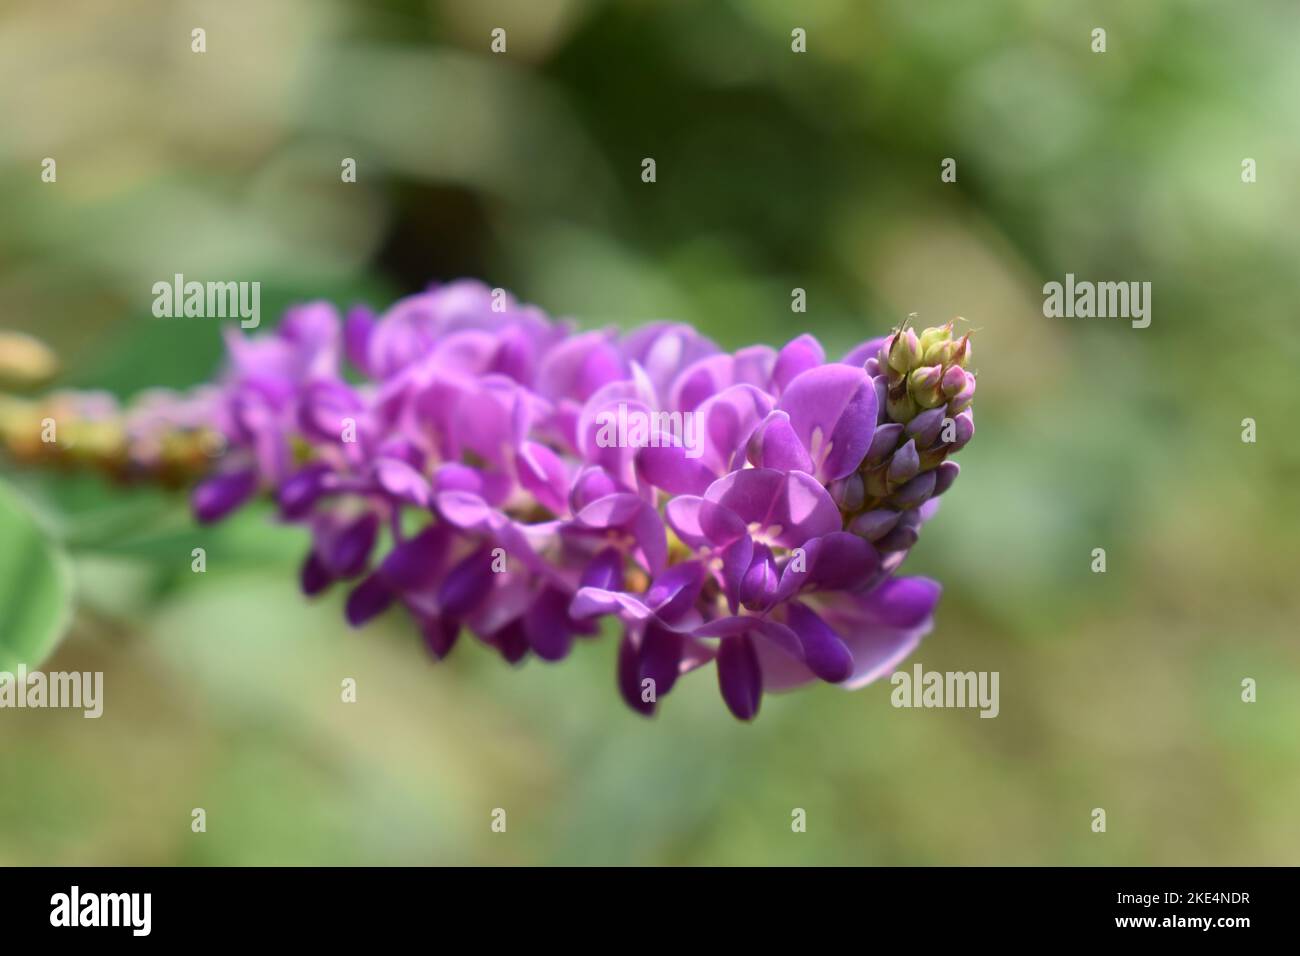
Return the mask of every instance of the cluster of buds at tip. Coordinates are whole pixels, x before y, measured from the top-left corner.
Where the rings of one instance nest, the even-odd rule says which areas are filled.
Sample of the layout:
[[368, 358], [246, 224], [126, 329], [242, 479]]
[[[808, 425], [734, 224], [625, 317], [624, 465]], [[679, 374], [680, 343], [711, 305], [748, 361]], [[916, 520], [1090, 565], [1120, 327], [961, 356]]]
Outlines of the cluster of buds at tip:
[[875, 382], [879, 400], [878, 422], [864, 460], [856, 472], [837, 482], [831, 491], [844, 516], [846, 529], [874, 543], [881, 552], [904, 552], [917, 542], [920, 527], [937, 504], [934, 500], [952, 486], [961, 468], [948, 459], [963, 447], [974, 434], [972, 403], [977, 379], [968, 368], [972, 355], [970, 335], [954, 336], [954, 322], [917, 332], [905, 324], [882, 341], [878, 354], [867, 358], [864, 366]]

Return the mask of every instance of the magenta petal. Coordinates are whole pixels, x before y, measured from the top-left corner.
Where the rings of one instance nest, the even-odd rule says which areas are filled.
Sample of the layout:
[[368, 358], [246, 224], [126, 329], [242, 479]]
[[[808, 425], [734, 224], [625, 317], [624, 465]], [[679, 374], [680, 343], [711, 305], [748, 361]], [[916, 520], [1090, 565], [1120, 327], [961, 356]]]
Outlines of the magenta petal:
[[546, 588], [536, 599], [525, 615], [524, 628], [530, 646], [540, 659], [557, 662], [567, 656], [572, 645], [573, 635], [567, 616], [568, 597], [562, 592], [553, 588]]
[[642, 698], [648, 695], [642, 686], [641, 663], [639, 645], [631, 633], [625, 633], [619, 648], [617, 675], [617, 681], [620, 692], [628, 706], [640, 714], [648, 716], [654, 713], [657, 700], [657, 691], [652, 700], [648, 701]]
[[570, 507], [576, 514], [592, 502], [622, 490], [606, 470], [597, 466], [591, 466], [582, 470], [573, 481], [573, 486], [569, 496]]
[[606, 548], [591, 559], [583, 573], [580, 586], [616, 591], [623, 589], [624, 574], [623, 557], [616, 548]]
[[442, 660], [448, 655], [458, 638], [461, 626], [459, 620], [443, 616], [425, 618], [420, 621], [420, 630], [425, 646], [436, 660]]
[[281, 515], [287, 520], [298, 520], [308, 515], [324, 491], [325, 478], [333, 472], [328, 465], [321, 463], [313, 463], [305, 466], [287, 478], [280, 486], [276, 494]]
[[760, 424], [772, 410], [773, 400], [759, 389], [747, 384], [737, 384], [704, 401], [696, 411], [696, 445], [702, 460], [712, 471], [713, 477], [730, 470], [742, 461], [745, 447]]
[[364, 578], [350, 593], [345, 604], [346, 618], [352, 627], [358, 628], [387, 609], [393, 602], [394, 596], [377, 573]]
[[220, 474], [206, 480], [195, 488], [191, 500], [193, 512], [200, 523], [210, 523], [218, 521], [247, 501], [257, 489], [258, 481], [256, 473], [250, 470]]
[[788, 412], [793, 429], [817, 466], [817, 476], [827, 480], [842, 478], [856, 470], [861, 463], [871, 442], [878, 411], [876, 388], [871, 378], [863, 369], [843, 364], [832, 364], [811, 369], [796, 377], [782, 396], [777, 408]]
[[334, 575], [341, 578], [353, 577], [365, 569], [377, 538], [379, 525], [378, 515], [368, 511], [337, 532], [329, 541], [323, 552], [323, 560]]
[[895, 578], [886, 581], [865, 597], [866, 604], [882, 622], [895, 627], [914, 627], [920, 625], [930, 617], [937, 605], [943, 587], [937, 582], [923, 577]]
[[750, 616], [732, 616], [715, 618], [698, 627], [694, 632], [695, 636], [709, 638], [734, 636], [748, 633], [753, 629], [756, 619]]
[[717, 476], [699, 460], [687, 457], [687, 448], [674, 446], [646, 447], [639, 450], [636, 457], [637, 472], [644, 481], [672, 495], [689, 494], [701, 494]]
[[[731, 512], [746, 525], [755, 525], [766, 529], [770, 524], [778, 501], [784, 494], [786, 483], [786, 474], [770, 469], [753, 468], [733, 472], [714, 482], [706, 492], [705, 499]], [[702, 525], [707, 526], [708, 518], [702, 515]]]
[[682, 541], [694, 548], [710, 545], [724, 547], [744, 535], [746, 531], [745, 522], [733, 512], [712, 502], [696, 496], [682, 495], [670, 500], [664, 509], [668, 524]]
[[314, 596], [326, 590], [334, 581], [334, 577], [320, 560], [313, 549], [305, 559], [300, 571], [300, 583], [304, 594], [308, 596]]
[[840, 361], [844, 364], [860, 367], [864, 365], [867, 359], [878, 357], [881, 348], [888, 337], [884, 336], [868, 340], [851, 349]]
[[661, 697], [669, 692], [675, 684], [680, 672], [680, 664], [685, 640], [682, 634], [651, 621], [647, 626], [642, 636], [640, 651], [640, 678], [654, 680], [655, 697]]
[[375, 479], [382, 489], [393, 498], [423, 507], [429, 507], [432, 490], [429, 481], [406, 461], [396, 458], [381, 458], [375, 461], [374, 469]]
[[670, 623], [678, 619], [692, 607], [699, 595], [705, 576], [704, 566], [699, 561], [688, 561], [674, 565], [656, 577], [646, 594], [645, 601], [662, 620]]
[[478, 493], [457, 490], [438, 493], [434, 500], [438, 514], [455, 526], [466, 530], [477, 529], [490, 521], [494, 511]]
[[749, 609], [757, 611], [768, 607], [775, 595], [778, 581], [778, 573], [775, 558], [770, 548], [765, 545], [757, 545], [752, 561], [740, 581], [738, 591], [739, 602]]
[[594, 331], [574, 336], [552, 349], [542, 362], [538, 374], [538, 387], [541, 394], [553, 398], [571, 398], [583, 402], [604, 385], [627, 377], [625, 364], [604, 332]]
[[621, 527], [631, 522], [644, 505], [643, 499], [632, 493], [623, 492], [612, 494], [592, 502], [583, 508], [576, 517], [577, 523], [586, 527], [604, 529]]
[[511, 622], [496, 632], [486, 637], [485, 642], [497, 648], [503, 658], [512, 665], [525, 657], [529, 649], [529, 644], [523, 621], [518, 619]]
[[434, 588], [440, 578], [453, 533], [445, 524], [430, 524], [412, 537], [395, 545], [380, 565], [379, 573], [391, 588], [399, 592], [425, 591]]
[[802, 471], [810, 473], [814, 470], [813, 462], [791, 425], [788, 413], [775, 409], [759, 427], [753, 440], [756, 450], [754, 464], [763, 468], [784, 471]]
[[591, 586], [583, 586], [578, 589], [569, 605], [568, 612], [573, 619], [582, 619], [611, 614], [620, 614], [626, 621], [643, 621], [652, 616], [653, 612], [636, 597], [620, 591]]
[[762, 690], [762, 677], [757, 656], [750, 638], [743, 635], [722, 639], [717, 658], [717, 671], [721, 694], [727, 706], [737, 718], [747, 721], [756, 716], [760, 705]]
[[685, 412], [693, 410], [710, 397], [718, 393], [733, 383], [735, 362], [732, 356], [723, 354], [706, 357], [684, 368], [678, 375], [669, 391], [670, 405]]
[[785, 601], [803, 591], [812, 589], [849, 590], [864, 586], [880, 569], [880, 558], [874, 547], [856, 534], [837, 531], [805, 542], [802, 561], [791, 558], [783, 569], [776, 600]]
[[530, 493], [545, 507], [558, 517], [567, 513], [568, 474], [564, 463], [553, 450], [537, 442], [526, 441], [521, 448], [517, 460], [519, 480], [523, 488]]
[[[809, 539], [839, 530], [841, 522], [839, 511], [825, 488], [808, 474], [797, 472], [786, 474], [769, 469], [754, 468], [733, 472], [713, 484], [706, 493], [706, 501], [714, 501], [723, 509], [731, 511], [746, 525], [756, 525], [772, 537], [773, 542], [785, 547], [798, 547]], [[709, 521], [711, 514], [705, 510], [701, 516], [705, 531], [716, 540]]]
[[350, 362], [360, 371], [366, 374], [371, 373], [368, 357], [370, 337], [376, 325], [374, 312], [362, 305], [349, 310], [345, 320], [343, 333], [345, 354]]
[[730, 611], [735, 613], [743, 597], [743, 579], [753, 562], [755, 543], [749, 535], [743, 534], [722, 549], [721, 554], [724, 589]]
[[799, 602], [791, 602], [787, 607], [787, 623], [797, 636], [803, 648], [803, 659], [808, 668], [821, 679], [833, 683], [844, 681], [853, 674], [854, 660], [848, 648], [836, 633], [814, 612]]
[[449, 571], [439, 590], [438, 601], [443, 613], [460, 618], [473, 609], [487, 596], [491, 589], [493, 576], [491, 550], [485, 545], [467, 557]]
[[484, 479], [480, 471], [458, 462], [447, 462], [438, 466], [434, 474], [433, 481], [434, 490], [438, 493], [457, 491], [469, 492], [481, 498], [484, 490]]
[[889, 579], [868, 595], [836, 594], [819, 597], [820, 616], [843, 638], [854, 658], [854, 673], [841, 685], [851, 690], [861, 687], [889, 673], [914, 650], [933, 623], [932, 614], [941, 590], [937, 582], [922, 578]]
[[666, 531], [663, 521], [655, 508], [643, 503], [642, 508], [633, 524], [633, 535], [644, 559], [646, 568], [653, 574], [657, 574], [666, 566], [668, 555]]
[[594, 529], [621, 529], [631, 535], [642, 553], [647, 569], [653, 574], [658, 573], [667, 562], [667, 539], [663, 522], [657, 511], [639, 496], [629, 493], [617, 493], [590, 503], [577, 516], [577, 524]]
[[805, 333], [786, 344], [778, 354], [772, 374], [772, 383], [777, 392], [783, 391], [795, 377], [804, 372], [822, 365], [825, 359], [825, 353], [820, 343], [812, 335]]

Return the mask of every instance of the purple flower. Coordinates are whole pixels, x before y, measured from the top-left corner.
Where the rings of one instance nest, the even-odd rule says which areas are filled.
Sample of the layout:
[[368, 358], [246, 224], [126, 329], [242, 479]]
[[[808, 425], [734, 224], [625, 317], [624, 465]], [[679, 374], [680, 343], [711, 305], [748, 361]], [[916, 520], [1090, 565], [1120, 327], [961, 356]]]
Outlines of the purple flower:
[[[274, 491], [281, 520], [309, 527], [313, 542], [300, 570], [303, 590], [313, 596], [347, 580], [346, 615], [358, 627], [395, 606], [410, 616], [431, 654], [441, 660], [467, 630], [510, 662], [563, 659], [605, 620], [622, 627], [616, 685], [631, 708], [650, 715], [685, 673], [714, 663], [725, 706], [744, 721], [758, 714], [764, 694], [818, 680], [854, 689], [896, 667], [930, 628], [941, 588], [927, 579], [898, 577], [896, 571], [960, 470], [950, 459], [974, 435], [969, 337], [954, 338], [951, 325], [871, 340], [831, 363], [814, 337], [801, 334], [778, 350], [759, 345], [728, 354], [684, 324], [658, 323], [621, 335], [612, 330], [576, 332], [500, 291], [465, 279], [396, 302], [382, 315], [357, 307], [343, 321], [332, 307], [318, 304], [292, 309], [276, 332], [253, 339], [231, 335], [229, 369], [201, 405], [229, 447], [220, 471], [195, 489], [194, 508], [201, 521], [219, 520], [263, 488]], [[361, 379], [344, 378], [343, 359]]]

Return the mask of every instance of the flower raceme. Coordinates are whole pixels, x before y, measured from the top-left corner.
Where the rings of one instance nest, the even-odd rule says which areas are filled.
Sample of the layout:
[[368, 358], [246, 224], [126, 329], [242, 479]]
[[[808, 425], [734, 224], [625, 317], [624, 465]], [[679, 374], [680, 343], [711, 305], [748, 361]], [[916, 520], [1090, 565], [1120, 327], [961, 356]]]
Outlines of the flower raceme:
[[[630, 332], [576, 330], [479, 283], [463, 279], [399, 301], [382, 315], [316, 303], [292, 308], [276, 331], [251, 337], [230, 329], [228, 369], [205, 401], [226, 447], [222, 465], [192, 493], [198, 519], [217, 521], [262, 490], [274, 493], [282, 520], [309, 527], [313, 542], [300, 571], [308, 595], [345, 584], [347, 619], [359, 627], [395, 605], [411, 615], [432, 655], [442, 659], [467, 631], [514, 663], [529, 655], [556, 662], [610, 617], [622, 628], [617, 684], [630, 707], [649, 715], [682, 675], [713, 662], [725, 705], [742, 721], [757, 715], [762, 694], [820, 680], [855, 689], [894, 669], [929, 630], [941, 587], [934, 581], [895, 573], [959, 471], [950, 459], [973, 435], [970, 337], [955, 338], [951, 324], [918, 333], [906, 327], [829, 362], [816, 338], [803, 334], [779, 349], [756, 345], [728, 354], [684, 324], [655, 323]], [[692, 440], [609, 440], [629, 414], [645, 421], [690, 421]]]

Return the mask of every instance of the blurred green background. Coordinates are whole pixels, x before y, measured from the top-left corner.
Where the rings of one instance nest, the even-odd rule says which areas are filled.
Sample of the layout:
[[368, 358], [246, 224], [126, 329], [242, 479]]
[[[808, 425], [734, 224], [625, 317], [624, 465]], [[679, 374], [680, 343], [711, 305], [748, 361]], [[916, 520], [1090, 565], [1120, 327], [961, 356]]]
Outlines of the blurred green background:
[[[834, 354], [916, 312], [925, 325], [963, 314], [975, 327], [978, 435], [961, 456], [963, 474], [905, 568], [945, 582], [936, 628], [913, 659], [934, 670], [999, 670], [1002, 714], [892, 709], [884, 682], [852, 695], [827, 686], [767, 699], [753, 726], [726, 714], [711, 671], [683, 680], [653, 722], [629, 713], [614, 688], [615, 641], [585, 642], [565, 664], [509, 667], [472, 640], [436, 667], [398, 614], [358, 634], [342, 625], [340, 594], [310, 605], [295, 590], [304, 537], [253, 509], [215, 532], [191, 527], [182, 500], [107, 487], [94, 478], [7, 472], [0, 569], [46, 568], [39, 587], [76, 594], [70, 629], [46, 668], [105, 671], [105, 713], [0, 710], [0, 864], [594, 863], [637, 864], [1300, 864], [1300, 653], [1296, 644], [1300, 458], [1295, 430], [1300, 223], [1300, 9], [1292, 2], [979, 2], [471, 0], [231, 0], [214, 3], [9, 0], [0, 11], [0, 325], [40, 334], [66, 362], [59, 386], [133, 391], [202, 382], [220, 361], [219, 322], [151, 319], [151, 283], [172, 276], [261, 280], [263, 316], [306, 297], [381, 305], [432, 280], [474, 275], [589, 326], [668, 317], [690, 321], [728, 348], [815, 332]], [[1153, 324], [1043, 317], [1042, 286], [1065, 276], [1153, 283]], [[357, 159], [358, 183], [340, 184], [341, 158]], [[190, 808], [206, 808], [208, 833], [190, 833]], [[790, 313], [792, 288], [807, 289], [808, 314]], [[58, 160], [58, 184], [40, 182], [42, 158]], [[358, 703], [340, 703], [342, 678], [358, 680]], [[507, 29], [507, 54], [488, 52], [494, 27]], [[195, 546], [208, 548], [208, 573], [190, 573]], [[207, 29], [207, 53], [190, 53], [191, 28]], [[1107, 809], [1108, 833], [1091, 833], [1091, 808]], [[507, 834], [489, 831], [494, 807], [508, 810]], [[807, 30], [807, 54], [790, 52], [792, 28]], [[658, 182], [641, 182], [641, 158], [656, 158]], [[939, 181], [944, 157], [957, 159], [958, 182]], [[1107, 549], [1108, 573], [1089, 571], [1095, 547]], [[1107, 29], [1108, 52], [1092, 53], [1092, 28]], [[808, 811], [807, 833], [790, 832], [794, 807]], [[1258, 681], [1258, 702], [1240, 701], [1244, 677]], [[1244, 417], [1257, 420], [1258, 443], [1240, 440]], [[1245, 157], [1257, 160], [1258, 183], [1241, 182]]]

